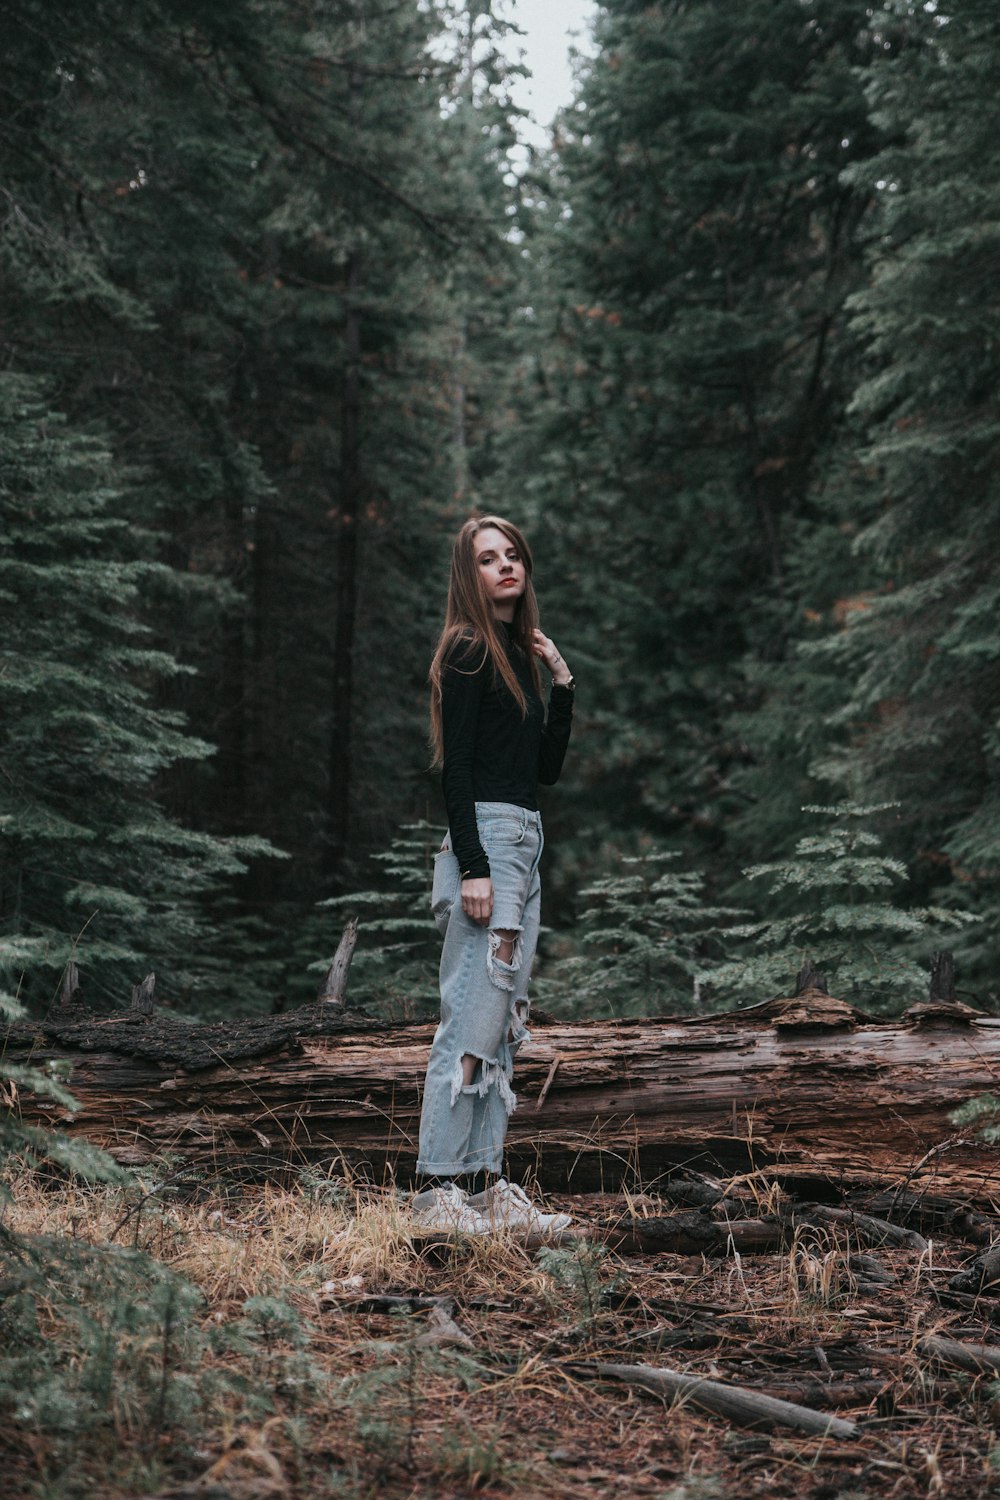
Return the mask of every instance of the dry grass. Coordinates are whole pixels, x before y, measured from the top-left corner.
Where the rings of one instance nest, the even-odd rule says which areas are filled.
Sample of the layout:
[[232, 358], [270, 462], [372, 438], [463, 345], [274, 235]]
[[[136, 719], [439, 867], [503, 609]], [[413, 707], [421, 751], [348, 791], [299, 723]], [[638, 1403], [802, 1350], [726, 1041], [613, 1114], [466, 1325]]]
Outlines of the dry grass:
[[[896, 1279], [874, 1296], [852, 1265], [853, 1246], [828, 1234], [799, 1231], [789, 1252], [749, 1257], [621, 1256], [588, 1241], [537, 1254], [506, 1238], [475, 1239], [444, 1247], [411, 1238], [403, 1199], [392, 1191], [336, 1179], [297, 1187], [140, 1195], [48, 1183], [27, 1174], [14, 1182], [2, 1229], [28, 1244], [61, 1244], [91, 1268], [74, 1284], [55, 1276], [31, 1289], [46, 1358], [73, 1395], [89, 1368], [85, 1347], [121, 1266], [132, 1279], [119, 1298], [106, 1403], [83, 1430], [63, 1432], [4, 1394], [5, 1495], [40, 1500], [151, 1495], [241, 1500], [338, 1496], [436, 1497], [489, 1492], [550, 1500], [586, 1495], [691, 1500], [733, 1497], [985, 1496], [994, 1492], [990, 1393], [970, 1377], [935, 1383], [917, 1341], [932, 1330], [992, 1343], [988, 1304], [963, 1316], [942, 1309], [934, 1293], [965, 1253], [960, 1246], [878, 1253]], [[594, 1359], [666, 1365], [739, 1383], [771, 1385], [803, 1378], [833, 1382], [875, 1377], [884, 1391], [837, 1410], [865, 1422], [862, 1437], [849, 1443], [740, 1431], [684, 1406], [585, 1377]], [[143, 1317], [150, 1266], [166, 1267], [199, 1293], [167, 1314]], [[442, 1342], [424, 1307], [382, 1308], [363, 1298], [445, 1298], [468, 1344]], [[560, 1201], [585, 1223], [611, 1213], [655, 1214], [662, 1205], [647, 1194], [628, 1202], [600, 1197]], [[736, 1186], [763, 1211], [777, 1206], [774, 1187], [757, 1176]], [[5, 1274], [15, 1281], [24, 1258], [11, 1252]], [[89, 1331], [72, 1310], [87, 1307]]]

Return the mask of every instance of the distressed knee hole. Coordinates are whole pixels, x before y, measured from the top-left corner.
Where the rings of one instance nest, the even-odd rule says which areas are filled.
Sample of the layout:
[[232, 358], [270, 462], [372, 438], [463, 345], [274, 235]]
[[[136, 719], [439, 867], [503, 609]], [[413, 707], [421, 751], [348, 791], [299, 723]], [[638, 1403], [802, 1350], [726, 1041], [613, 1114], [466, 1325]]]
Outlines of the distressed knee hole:
[[514, 976], [521, 966], [523, 949], [522, 928], [514, 929], [490, 929], [488, 934], [487, 971], [490, 979], [497, 987], [509, 991], [513, 989]]
[[529, 1034], [527, 1027], [529, 1012], [529, 1001], [525, 998], [514, 1002], [511, 1012], [510, 1024], [507, 1039], [508, 1043], [518, 1043], [528, 1038]]
[[508, 1115], [516, 1109], [516, 1097], [511, 1086], [509, 1066], [505, 1067], [500, 1061], [467, 1053], [459, 1057], [452, 1077], [450, 1102], [453, 1108], [461, 1094], [484, 1096], [495, 1086]]

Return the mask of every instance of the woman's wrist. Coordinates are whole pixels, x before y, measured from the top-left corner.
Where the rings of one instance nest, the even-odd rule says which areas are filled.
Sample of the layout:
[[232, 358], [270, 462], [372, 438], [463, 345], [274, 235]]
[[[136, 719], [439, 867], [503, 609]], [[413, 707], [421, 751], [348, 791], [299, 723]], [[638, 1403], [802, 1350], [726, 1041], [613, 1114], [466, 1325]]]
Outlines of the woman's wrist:
[[552, 675], [553, 684], [560, 686], [571, 686], [574, 682], [573, 676], [565, 660], [561, 655], [557, 655], [550, 667]]

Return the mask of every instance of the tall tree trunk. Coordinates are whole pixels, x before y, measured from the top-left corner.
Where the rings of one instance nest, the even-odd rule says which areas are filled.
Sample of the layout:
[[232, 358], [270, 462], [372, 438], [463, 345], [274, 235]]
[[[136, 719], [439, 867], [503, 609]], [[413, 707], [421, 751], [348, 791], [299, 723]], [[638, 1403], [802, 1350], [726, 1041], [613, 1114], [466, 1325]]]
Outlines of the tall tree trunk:
[[224, 516], [228, 580], [240, 594], [224, 616], [221, 672], [219, 687], [220, 706], [215, 737], [217, 744], [218, 794], [216, 804], [220, 826], [228, 833], [244, 833], [248, 828], [247, 785], [247, 604], [243, 591], [246, 575], [247, 553], [243, 495], [239, 488], [227, 481]]
[[361, 512], [360, 411], [361, 402], [360, 379], [361, 321], [357, 300], [360, 286], [360, 254], [356, 249], [350, 256], [347, 275], [347, 317], [345, 333], [345, 368], [341, 410], [340, 490], [337, 509], [336, 603], [330, 741], [326, 864], [328, 874], [335, 882], [342, 868], [349, 841], [352, 770], [353, 666], [357, 609], [358, 528]]

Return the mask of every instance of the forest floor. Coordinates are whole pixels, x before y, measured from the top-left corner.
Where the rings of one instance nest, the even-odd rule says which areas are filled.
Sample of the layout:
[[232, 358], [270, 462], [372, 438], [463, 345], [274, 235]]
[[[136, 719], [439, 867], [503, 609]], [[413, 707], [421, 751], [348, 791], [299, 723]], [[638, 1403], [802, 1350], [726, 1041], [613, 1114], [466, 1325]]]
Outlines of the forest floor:
[[[410, 1235], [403, 1195], [313, 1176], [289, 1188], [161, 1185], [150, 1191], [79, 1188], [27, 1173], [15, 1180], [0, 1227], [0, 1486], [9, 1500], [168, 1497], [177, 1500], [299, 1500], [308, 1497], [446, 1497], [488, 1493], [560, 1500], [573, 1496], [716, 1500], [739, 1497], [984, 1497], [1000, 1491], [997, 1375], [964, 1374], [929, 1357], [921, 1342], [930, 1334], [991, 1345], [1000, 1298], [950, 1296], [948, 1281], [971, 1257], [968, 1243], [942, 1238], [926, 1250], [879, 1248], [875, 1257], [847, 1241], [803, 1229], [782, 1253], [709, 1257], [620, 1253], [604, 1247], [599, 1229], [612, 1215], [662, 1212], [656, 1196], [553, 1198], [594, 1236], [535, 1251], [505, 1238], [421, 1242]], [[790, 1430], [755, 1431], [596, 1373], [600, 1362], [648, 1363], [770, 1392], [858, 1423], [850, 1437], [808, 1437]]]

